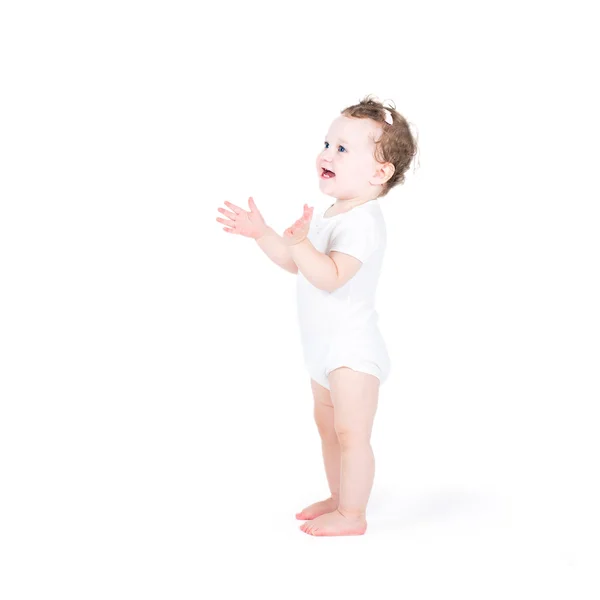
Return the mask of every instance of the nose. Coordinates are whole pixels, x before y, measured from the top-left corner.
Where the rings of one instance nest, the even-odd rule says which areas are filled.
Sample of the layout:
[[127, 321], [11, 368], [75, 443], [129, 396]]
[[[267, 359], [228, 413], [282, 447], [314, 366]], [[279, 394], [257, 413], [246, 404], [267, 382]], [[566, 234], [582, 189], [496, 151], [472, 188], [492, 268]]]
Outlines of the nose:
[[333, 154], [330, 147], [325, 149], [324, 148], [320, 155], [321, 159], [326, 162], [331, 163], [331, 154]]

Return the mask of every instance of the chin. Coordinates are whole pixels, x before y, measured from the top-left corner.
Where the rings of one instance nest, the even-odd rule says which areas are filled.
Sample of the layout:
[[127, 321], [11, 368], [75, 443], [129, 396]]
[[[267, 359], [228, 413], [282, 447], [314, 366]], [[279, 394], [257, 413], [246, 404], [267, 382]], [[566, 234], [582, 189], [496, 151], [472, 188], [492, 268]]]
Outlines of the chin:
[[330, 190], [323, 189], [323, 186], [319, 186], [320, 188], [321, 193], [327, 196], [334, 197], [332, 198], [337, 198], [337, 194]]
[[336, 187], [329, 184], [329, 182], [319, 177], [319, 187], [322, 192], [326, 195], [331, 196], [333, 197], [335, 194], [339, 192], [339, 190], [335, 191]]

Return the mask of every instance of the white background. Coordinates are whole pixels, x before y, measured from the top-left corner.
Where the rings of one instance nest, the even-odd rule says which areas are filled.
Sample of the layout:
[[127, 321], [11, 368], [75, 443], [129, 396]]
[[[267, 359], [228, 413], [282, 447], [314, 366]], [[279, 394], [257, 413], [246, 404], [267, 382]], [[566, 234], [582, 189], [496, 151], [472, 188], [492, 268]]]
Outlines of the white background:
[[[6, 2], [0, 10], [0, 558], [2, 599], [133, 599], [350, 597], [399, 598], [598, 598], [598, 477], [599, 329], [599, 99], [594, 89], [597, 30], [584, 3], [320, 3], [289, 6], [278, 3], [117, 2]], [[392, 362], [392, 375], [382, 388], [373, 432], [376, 472], [365, 537], [316, 538], [299, 531], [295, 512], [328, 495], [308, 376], [303, 367], [295, 301], [295, 276], [275, 266], [250, 239], [225, 233], [216, 218], [225, 199], [245, 208], [250, 195], [279, 234], [301, 215], [304, 202], [320, 210], [335, 201], [319, 192], [314, 163], [332, 119], [369, 93], [392, 101], [419, 132], [419, 165], [381, 203], [390, 236], [376, 306]]]

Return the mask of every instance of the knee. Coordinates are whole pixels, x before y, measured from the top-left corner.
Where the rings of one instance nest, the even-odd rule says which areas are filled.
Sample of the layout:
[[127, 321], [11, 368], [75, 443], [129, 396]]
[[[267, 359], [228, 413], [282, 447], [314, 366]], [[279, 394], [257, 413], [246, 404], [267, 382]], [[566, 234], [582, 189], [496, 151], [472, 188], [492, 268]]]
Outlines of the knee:
[[314, 413], [315, 421], [319, 434], [323, 443], [330, 444], [337, 444], [338, 440], [336, 432], [333, 425], [333, 419], [321, 410], [315, 410], [315, 415]]
[[351, 429], [343, 427], [338, 427], [336, 430], [337, 437], [341, 448], [347, 448], [360, 447], [370, 445], [370, 432], [365, 431], [363, 430]]
[[336, 431], [331, 427], [317, 422], [318, 431], [322, 442], [326, 444], [338, 444], [339, 442], [338, 437]]

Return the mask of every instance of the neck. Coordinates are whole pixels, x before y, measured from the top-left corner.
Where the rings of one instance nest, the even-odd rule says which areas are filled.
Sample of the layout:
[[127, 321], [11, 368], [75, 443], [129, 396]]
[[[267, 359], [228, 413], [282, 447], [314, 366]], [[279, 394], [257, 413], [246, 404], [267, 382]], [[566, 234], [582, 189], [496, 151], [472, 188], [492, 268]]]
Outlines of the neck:
[[363, 198], [359, 199], [358, 197], [353, 199], [336, 199], [335, 206], [346, 209], [350, 209], [376, 199], [377, 198], [366, 198], [368, 199]]
[[380, 186], [377, 186], [377, 189], [372, 189], [368, 191], [368, 193], [353, 197], [344, 199], [337, 198], [335, 205], [341, 208], [352, 208], [356, 206], [361, 205], [378, 198], [380, 190]]

